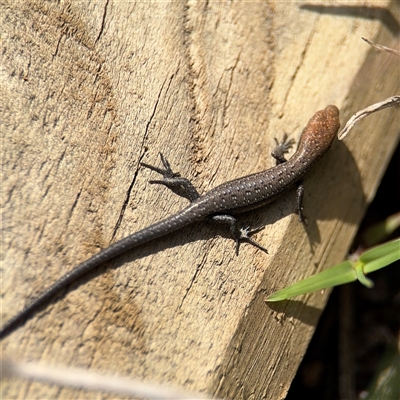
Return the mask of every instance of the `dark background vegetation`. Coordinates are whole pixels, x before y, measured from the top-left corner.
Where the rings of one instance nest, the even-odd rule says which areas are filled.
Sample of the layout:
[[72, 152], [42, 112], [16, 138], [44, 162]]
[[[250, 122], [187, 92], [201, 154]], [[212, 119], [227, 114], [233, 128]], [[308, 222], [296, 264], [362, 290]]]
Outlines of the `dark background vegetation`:
[[[398, 348], [400, 321], [400, 261], [375, 272], [369, 276], [376, 283], [371, 290], [356, 282], [335, 288], [323, 313], [307, 352], [301, 364], [286, 399], [293, 400], [301, 398], [329, 400], [343, 400], [362, 399], [367, 396], [369, 387], [375, 376], [381, 359], [392, 349], [398, 355]], [[365, 247], [365, 233], [371, 226], [400, 211], [400, 144], [393, 156], [374, 200], [369, 207], [353, 245], [352, 252]], [[387, 241], [399, 236], [398, 229]]]

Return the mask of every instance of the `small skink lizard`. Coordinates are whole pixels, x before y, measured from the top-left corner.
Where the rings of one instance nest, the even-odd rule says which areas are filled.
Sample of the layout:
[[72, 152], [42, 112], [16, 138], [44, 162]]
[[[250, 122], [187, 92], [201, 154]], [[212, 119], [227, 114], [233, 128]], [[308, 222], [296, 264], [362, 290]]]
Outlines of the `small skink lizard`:
[[[176, 193], [190, 200], [190, 204], [179, 212], [126, 237], [109, 246], [74, 268], [58, 280], [35, 299], [25, 308], [4, 324], [0, 332], [0, 339], [5, 338], [39, 310], [56, 294], [80, 276], [131, 249], [153, 240], [169, 234], [188, 225], [207, 218], [229, 225], [231, 233], [237, 244], [237, 252], [240, 241], [246, 240], [260, 248], [265, 250], [250, 238], [251, 230], [239, 228], [234, 215], [260, 207], [274, 200], [295, 184], [299, 183], [303, 177], [320, 157], [324, 155], [330, 147], [339, 128], [339, 109], [335, 106], [331, 105], [322, 110], [317, 112], [309, 121], [301, 136], [297, 150], [287, 162], [284, 155], [293, 143], [285, 139], [272, 154], [277, 161], [277, 165], [267, 170], [233, 180], [220, 185], [201, 196], [190, 182], [172, 171], [166, 159], [161, 155], [164, 170], [144, 163], [143, 165], [163, 175], [163, 180], [149, 182], [154, 183], [160, 183], [166, 186]], [[300, 184], [297, 194], [297, 205], [299, 216], [302, 221], [301, 208], [303, 190]]]

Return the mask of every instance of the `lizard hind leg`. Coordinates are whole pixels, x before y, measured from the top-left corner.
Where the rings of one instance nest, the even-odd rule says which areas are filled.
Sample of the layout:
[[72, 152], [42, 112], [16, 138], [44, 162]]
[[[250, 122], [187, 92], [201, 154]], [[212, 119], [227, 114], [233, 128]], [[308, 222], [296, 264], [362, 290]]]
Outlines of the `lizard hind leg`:
[[190, 181], [186, 178], [181, 177], [179, 173], [173, 172], [167, 159], [160, 152], [160, 157], [164, 168], [159, 168], [142, 162], [141, 165], [154, 171], [162, 175], [163, 179], [161, 180], [150, 180], [149, 183], [152, 184], [160, 184], [165, 186], [178, 195], [187, 199], [191, 202], [195, 200], [200, 197], [200, 196], [197, 190]]
[[253, 239], [249, 236], [252, 234], [258, 232], [264, 228], [265, 227], [260, 227], [252, 229], [248, 227], [244, 228], [240, 228], [239, 230], [240, 234], [239, 238], [236, 239], [236, 253], [238, 256], [239, 252], [240, 241], [246, 241], [267, 254], [268, 254], [268, 250]]
[[239, 253], [240, 243], [244, 241], [249, 243], [268, 254], [268, 250], [262, 246], [250, 237], [250, 235], [259, 231], [264, 227], [260, 227], [253, 229], [248, 228], [250, 227], [243, 228], [243, 227], [239, 228], [237, 225], [237, 219], [230, 215], [224, 214], [222, 215], [215, 215], [211, 217], [211, 220], [218, 223], [223, 223], [228, 224], [231, 232], [232, 236], [236, 243], [236, 255], [240, 254]]

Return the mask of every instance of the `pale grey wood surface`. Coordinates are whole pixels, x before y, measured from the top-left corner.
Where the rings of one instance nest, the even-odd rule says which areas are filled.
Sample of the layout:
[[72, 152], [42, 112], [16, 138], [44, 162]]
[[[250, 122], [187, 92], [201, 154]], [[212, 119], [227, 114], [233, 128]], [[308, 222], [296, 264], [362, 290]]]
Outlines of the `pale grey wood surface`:
[[[279, 2], [238, 3], [230, 2], [72, 2], [2, 2], [0, 15], [2, 58], [1, 95], [3, 242], [2, 319], [8, 319], [57, 278], [101, 248], [182, 208], [187, 203], [165, 189], [147, 184], [156, 174], [138, 167], [141, 160], [159, 165], [158, 151], [163, 151], [175, 169], [191, 179], [202, 193], [227, 180], [272, 166], [273, 139], [286, 132], [296, 138], [315, 111], [333, 103], [342, 110], [341, 123], [357, 110], [399, 92], [398, 61], [394, 56], [377, 53], [361, 41], [360, 35], [394, 48], [393, 32], [384, 20], [316, 12]], [[214, 235], [214, 226], [194, 226], [124, 256], [69, 290], [67, 296], [48, 307], [2, 343], [3, 354], [19, 359], [65, 365], [166, 383], [199, 392], [237, 399], [284, 399], [329, 294], [318, 293], [281, 304], [267, 305], [263, 298], [271, 292], [344, 259], [361, 218], [376, 189], [398, 139], [398, 111], [390, 109], [366, 119], [341, 143], [335, 143], [330, 153], [307, 178], [304, 205], [309, 224], [305, 229], [292, 212], [295, 208], [294, 193], [249, 217], [253, 224], [268, 224], [255, 238], [269, 249], [269, 256], [246, 244], [236, 258], [232, 239]], [[117, 398], [113, 396], [24, 381], [7, 380], [2, 383], [2, 398]]]

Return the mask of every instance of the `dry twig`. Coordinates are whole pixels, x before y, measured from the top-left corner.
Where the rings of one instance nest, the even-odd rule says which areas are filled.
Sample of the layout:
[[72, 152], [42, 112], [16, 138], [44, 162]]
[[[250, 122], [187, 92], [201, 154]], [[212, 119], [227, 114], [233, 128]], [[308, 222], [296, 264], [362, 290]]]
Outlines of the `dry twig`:
[[174, 389], [169, 386], [148, 383], [144, 383], [136, 379], [118, 377], [90, 372], [86, 370], [82, 369], [59, 367], [41, 364], [20, 362], [13, 361], [9, 359], [1, 359], [2, 371], [2, 377], [12, 377], [36, 380], [53, 384], [68, 386], [81, 389], [92, 390], [124, 395], [131, 397], [142, 397], [150, 399], [206, 399], [206, 397], [196, 394]]

